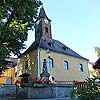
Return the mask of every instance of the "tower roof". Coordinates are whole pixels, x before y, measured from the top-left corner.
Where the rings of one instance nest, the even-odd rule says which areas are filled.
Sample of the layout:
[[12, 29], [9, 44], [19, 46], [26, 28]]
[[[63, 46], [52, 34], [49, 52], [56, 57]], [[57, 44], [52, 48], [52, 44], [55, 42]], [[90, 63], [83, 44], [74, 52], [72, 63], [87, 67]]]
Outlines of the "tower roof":
[[48, 18], [46, 19], [50, 20], [47, 16], [45, 11], [43, 7], [43, 4], [40, 8], [40, 10], [39, 14], [38, 19], [43, 18]]

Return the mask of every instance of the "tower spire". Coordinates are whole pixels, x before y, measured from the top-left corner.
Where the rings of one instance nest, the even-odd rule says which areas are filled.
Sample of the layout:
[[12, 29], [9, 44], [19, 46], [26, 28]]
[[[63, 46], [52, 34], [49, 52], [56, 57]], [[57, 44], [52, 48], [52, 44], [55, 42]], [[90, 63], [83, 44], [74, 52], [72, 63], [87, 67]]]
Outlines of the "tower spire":
[[43, 18], [47, 18], [49, 21], [49, 18], [48, 18], [44, 9], [43, 5], [40, 6], [40, 10], [39, 14], [38, 19]]

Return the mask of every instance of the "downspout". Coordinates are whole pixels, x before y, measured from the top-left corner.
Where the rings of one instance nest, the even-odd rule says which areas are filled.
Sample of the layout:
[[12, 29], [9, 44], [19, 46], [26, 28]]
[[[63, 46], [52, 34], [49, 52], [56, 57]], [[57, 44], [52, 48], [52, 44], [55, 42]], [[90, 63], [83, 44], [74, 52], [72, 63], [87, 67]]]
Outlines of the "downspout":
[[90, 74], [89, 65], [89, 61], [87, 61], [87, 65], [88, 73], [89, 78], [90, 78]]
[[40, 62], [40, 50], [41, 52], [40, 48], [38, 48], [38, 52], [37, 59], [37, 65], [38, 69], [37, 67], [38, 72], [37, 70], [37, 76], [39, 80], [40, 77], [40, 73], [41, 69]]

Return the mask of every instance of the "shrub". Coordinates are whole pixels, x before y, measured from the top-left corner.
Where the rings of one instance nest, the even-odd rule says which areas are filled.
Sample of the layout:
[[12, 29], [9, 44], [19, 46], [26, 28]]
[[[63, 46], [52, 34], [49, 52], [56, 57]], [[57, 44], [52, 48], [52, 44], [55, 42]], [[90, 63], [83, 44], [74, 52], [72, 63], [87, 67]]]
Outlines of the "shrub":
[[94, 78], [87, 78], [85, 82], [83, 84], [83, 82], [81, 83], [85, 86], [81, 87], [77, 87], [77, 85], [80, 83], [75, 84], [75, 85], [72, 90], [70, 94], [70, 95], [72, 99], [73, 100], [74, 100], [74, 97], [77, 96], [78, 96], [79, 100], [97, 100], [100, 93], [100, 88], [99, 90], [100, 86], [94, 81], [99, 78], [96, 77]]

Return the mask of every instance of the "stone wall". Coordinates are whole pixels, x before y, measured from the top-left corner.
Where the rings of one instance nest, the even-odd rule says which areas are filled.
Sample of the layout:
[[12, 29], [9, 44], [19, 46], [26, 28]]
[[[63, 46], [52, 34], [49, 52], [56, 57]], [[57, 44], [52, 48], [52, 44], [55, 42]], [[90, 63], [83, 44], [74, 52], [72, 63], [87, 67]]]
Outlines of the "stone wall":
[[34, 99], [32, 98], [38, 99], [43, 98], [41, 99], [46, 98], [65, 98], [70, 96], [70, 92], [73, 86], [72, 84], [53, 84], [48, 86], [42, 85], [37, 85], [34, 87], [18, 87], [16, 88], [17, 92], [16, 90], [17, 94], [16, 97], [17, 95], [17, 99], [20, 99], [18, 98], [23, 99], [27, 98], [30, 99]]
[[14, 85], [0, 85], [0, 97], [9, 97], [7, 96], [11, 97], [15, 97], [16, 95], [16, 86]]

